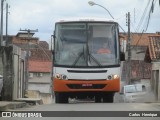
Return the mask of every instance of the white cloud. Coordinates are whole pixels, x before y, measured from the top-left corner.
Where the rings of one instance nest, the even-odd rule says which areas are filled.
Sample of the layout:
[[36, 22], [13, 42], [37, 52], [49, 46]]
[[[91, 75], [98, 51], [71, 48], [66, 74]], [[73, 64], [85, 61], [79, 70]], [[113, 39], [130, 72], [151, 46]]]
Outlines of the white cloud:
[[[111, 18], [107, 12], [103, 9], [97, 6], [89, 6], [88, 3], [89, 0], [7, 0], [9, 3], [11, 7], [9, 10], [10, 11], [9, 20], [9, 34], [16, 34], [20, 28], [25, 29], [39, 29], [39, 33], [34, 34], [41, 39], [46, 40], [50, 39], [50, 34], [51, 36], [53, 29], [54, 31], [54, 24], [56, 20], [60, 18], [77, 17], [102, 17]], [[131, 18], [133, 22], [134, 20], [134, 7], [136, 10], [136, 19], [135, 28], [138, 23], [143, 13], [144, 8], [146, 7], [147, 1], [145, 0], [91, 0], [96, 3], [101, 5], [107, 8], [114, 17], [115, 18], [119, 18], [118, 21], [121, 26], [126, 29], [128, 28], [125, 26], [126, 22], [126, 18], [125, 14], [128, 12], [131, 12]], [[150, 31], [154, 32], [158, 30], [160, 25], [156, 25], [159, 23], [158, 19], [160, 16], [159, 10], [160, 8], [158, 5], [156, 5], [154, 14], [152, 16], [149, 26], [149, 31]]]

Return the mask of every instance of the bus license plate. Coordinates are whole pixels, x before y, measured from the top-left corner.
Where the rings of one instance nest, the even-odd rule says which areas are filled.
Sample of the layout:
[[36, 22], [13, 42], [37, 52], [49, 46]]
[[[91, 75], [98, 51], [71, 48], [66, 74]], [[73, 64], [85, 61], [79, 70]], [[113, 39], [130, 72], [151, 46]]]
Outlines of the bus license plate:
[[93, 85], [91, 84], [82, 84], [82, 87], [91, 87]]

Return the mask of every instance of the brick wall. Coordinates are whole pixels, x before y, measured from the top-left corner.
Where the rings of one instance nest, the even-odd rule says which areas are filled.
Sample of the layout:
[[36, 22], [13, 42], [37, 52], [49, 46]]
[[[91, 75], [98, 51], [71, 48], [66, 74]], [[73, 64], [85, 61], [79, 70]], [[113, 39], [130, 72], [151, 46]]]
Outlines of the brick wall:
[[[131, 63], [131, 79], [151, 79], [151, 63], [145, 63], [144, 61], [136, 60], [132, 60]], [[127, 62], [124, 62], [122, 72], [122, 78], [125, 79], [126, 79], [127, 67]]]

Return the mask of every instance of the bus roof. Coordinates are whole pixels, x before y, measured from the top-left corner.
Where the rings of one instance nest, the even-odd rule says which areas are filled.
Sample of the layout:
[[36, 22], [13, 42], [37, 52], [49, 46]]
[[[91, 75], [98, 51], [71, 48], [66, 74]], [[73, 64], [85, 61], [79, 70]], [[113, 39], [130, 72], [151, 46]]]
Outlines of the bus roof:
[[104, 22], [116, 22], [116, 21], [105, 18], [71, 18], [67, 19], [61, 19], [56, 22], [63, 22], [61, 23], [66, 22], [97, 22], [95, 21]]

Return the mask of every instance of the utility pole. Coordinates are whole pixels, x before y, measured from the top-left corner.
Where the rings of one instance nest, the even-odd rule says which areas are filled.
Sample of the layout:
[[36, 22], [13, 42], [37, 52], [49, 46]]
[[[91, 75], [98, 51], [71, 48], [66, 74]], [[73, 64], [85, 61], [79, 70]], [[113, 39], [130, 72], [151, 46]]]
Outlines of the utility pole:
[[2, 49], [3, 35], [3, 6], [4, 0], [1, 0], [1, 8], [0, 9], [1, 13], [1, 17], [0, 21], [1, 19], [0, 24], [0, 74], [4, 74], [3, 73], [2, 71], [3, 71], [2, 67], [3, 69], [2, 64], [3, 66], [2, 59]]
[[130, 31], [130, 13], [129, 11], [127, 15], [126, 13], [127, 20], [128, 32], [128, 59], [127, 64], [128, 62], [127, 67], [127, 84], [131, 84], [131, 44]]
[[28, 33], [28, 38], [27, 39], [28, 43], [27, 44], [27, 49], [26, 60], [25, 73], [26, 71], [25, 78], [25, 90], [28, 90], [28, 86], [29, 72], [28, 70], [29, 66], [29, 49], [30, 49], [29, 45], [31, 38], [30, 33], [38, 32], [38, 29], [34, 30], [27, 29], [21, 30], [20, 28], [20, 31], [23, 31]]
[[[52, 98], [53, 98], [53, 72], [54, 74], [53, 69], [53, 62], [52, 63], [51, 76], [50, 86], [50, 90]], [[54, 47], [54, 35], [51, 35], [51, 49], [52, 55], [51, 60], [53, 61], [53, 57], [54, 53], [53, 55]]]
[[[3, 51], [1, 52], [2, 56], [3, 72], [3, 88], [1, 94], [2, 92], [2, 100], [9, 101], [11, 101], [13, 97], [13, 73], [12, 64], [13, 66], [12, 61], [12, 53], [13, 49], [12, 46], [8, 47], [7, 48], [5, 44], [2, 43], [6, 42], [6, 38], [4, 41], [3, 39], [3, 11], [4, 1], [6, 0], [1, 0], [1, 24], [0, 31], [1, 29], [0, 34], [1, 34], [0, 39], [0, 45], [2, 49], [3, 47]], [[6, 12], [8, 12], [8, 8], [5, 9], [7, 9]]]
[[9, 7], [7, 2], [6, 7], [6, 46], [8, 46], [8, 12], [9, 14], [8, 9]]
[[3, 46], [3, 10], [4, 0], [1, 0], [1, 21], [0, 34], [0, 46]]

